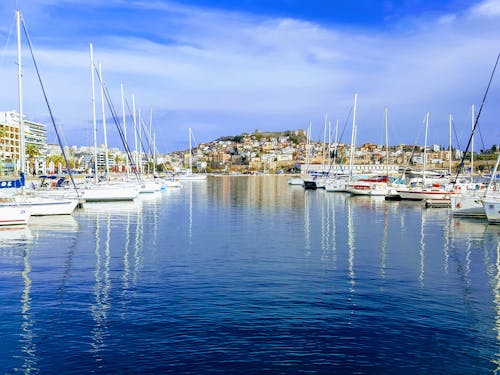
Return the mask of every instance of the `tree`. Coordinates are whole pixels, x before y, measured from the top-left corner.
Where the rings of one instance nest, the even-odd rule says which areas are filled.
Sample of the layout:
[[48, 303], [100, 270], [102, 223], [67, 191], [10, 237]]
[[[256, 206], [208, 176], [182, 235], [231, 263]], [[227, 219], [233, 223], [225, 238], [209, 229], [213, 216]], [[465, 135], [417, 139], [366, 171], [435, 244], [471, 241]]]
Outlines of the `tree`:
[[36, 170], [35, 169], [35, 156], [36, 156], [40, 155], [40, 151], [38, 147], [38, 146], [31, 144], [27, 144], [26, 147], [25, 152], [29, 157], [29, 170], [30, 174], [35, 174]]
[[[2, 155], [4, 150], [5, 152], [5, 143], [3, 137], [5, 136], [5, 132], [4, 128], [0, 126], [0, 138], [2, 149]], [[0, 175], [3, 171], [3, 161], [4, 163], [3, 156], [2, 158], [0, 154]]]
[[47, 165], [51, 162], [54, 164], [55, 168], [57, 168], [60, 162], [61, 165], [65, 165], [65, 161], [63, 156], [59, 154], [55, 154], [47, 157], [46, 161]]

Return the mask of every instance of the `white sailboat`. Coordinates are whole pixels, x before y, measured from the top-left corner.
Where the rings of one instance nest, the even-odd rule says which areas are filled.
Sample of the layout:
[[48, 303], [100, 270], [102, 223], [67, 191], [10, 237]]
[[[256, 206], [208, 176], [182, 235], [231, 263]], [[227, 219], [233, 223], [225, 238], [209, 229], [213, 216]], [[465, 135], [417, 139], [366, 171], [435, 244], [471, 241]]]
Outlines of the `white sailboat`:
[[4, 199], [0, 206], [3, 208], [13, 206], [29, 211], [30, 215], [36, 216], [53, 215], [64, 215], [71, 214], [79, 203], [78, 199], [67, 198], [63, 199], [44, 197], [33, 195], [27, 195], [24, 190], [24, 178], [26, 166], [25, 159], [25, 140], [23, 112], [22, 70], [21, 57], [21, 35], [20, 30], [21, 18], [21, 14], [18, 9], [16, 12], [17, 38], [18, 79], [19, 118], [20, 166], [21, 176], [21, 184], [14, 194]]
[[389, 176], [388, 159], [388, 137], [387, 114], [387, 107], [384, 110], [385, 135], [386, 143], [386, 176], [375, 176], [366, 178], [362, 178], [354, 180], [347, 184], [345, 190], [349, 193], [356, 195], [381, 196], [386, 196], [389, 190], [388, 187]]
[[[95, 67], [93, 55], [93, 46], [91, 42], [89, 46], [91, 64], [92, 106], [93, 122], [94, 144], [94, 183], [81, 185], [79, 189], [82, 199], [86, 202], [105, 202], [128, 201], [134, 200], [139, 195], [139, 189], [137, 184], [129, 183], [120, 183], [100, 182], [98, 176], [97, 151], [97, 127], [96, 116], [95, 93], [95, 80], [94, 73]], [[102, 79], [100, 79], [102, 88]]]
[[[349, 181], [349, 175], [337, 173], [329, 176], [325, 184], [325, 190], [328, 192], [345, 192], [346, 185]], [[334, 154], [333, 165], [335, 166], [337, 160], [338, 146], [339, 139], [338, 138], [338, 133], [339, 121], [337, 118], [336, 123], [335, 131]]]
[[[486, 186], [481, 183], [474, 183], [472, 172], [473, 170], [473, 162], [474, 136], [471, 134], [471, 174], [469, 179], [463, 182], [455, 181], [454, 186], [454, 190], [455, 194], [450, 197], [452, 215], [458, 217], [468, 217], [485, 218], [486, 215], [482, 200], [485, 196], [486, 190]], [[472, 105], [471, 118], [472, 132], [474, 131], [475, 119], [475, 114], [474, 105]], [[451, 144], [451, 126], [452, 118], [450, 114], [450, 146]], [[451, 145], [450, 147], [450, 176], [451, 174]]]
[[482, 199], [482, 203], [488, 222], [496, 224], [500, 224], [500, 193], [497, 189], [496, 184], [494, 181], [500, 162], [500, 155], [499, 153], [494, 170], [491, 176], [490, 181], [487, 188], [485, 193], [485, 197]]
[[192, 131], [190, 127], [189, 129], [189, 168], [187, 171], [183, 171], [179, 172], [176, 176], [177, 179], [181, 181], [204, 181], [208, 178], [206, 174], [193, 173], [192, 160]]
[[0, 207], [0, 226], [25, 225], [26, 225], [31, 215], [29, 209], [14, 205], [10, 205], [8, 206], [4, 206]]
[[427, 111], [425, 119], [425, 136], [424, 140], [423, 163], [422, 179], [420, 184], [416, 186], [412, 186], [408, 188], [401, 188], [397, 189], [397, 192], [403, 200], [426, 200], [448, 202], [450, 201], [450, 195], [455, 193], [438, 183], [428, 183], [425, 176], [429, 173], [426, 171], [427, 161], [427, 142], [429, 118], [429, 114]]

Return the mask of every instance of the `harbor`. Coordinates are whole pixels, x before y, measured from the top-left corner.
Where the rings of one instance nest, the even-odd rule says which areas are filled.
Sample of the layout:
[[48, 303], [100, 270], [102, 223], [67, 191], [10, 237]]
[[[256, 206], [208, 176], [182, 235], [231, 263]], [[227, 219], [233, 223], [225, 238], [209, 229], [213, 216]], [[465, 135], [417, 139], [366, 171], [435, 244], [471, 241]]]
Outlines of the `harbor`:
[[176, 375], [221, 374], [499, 374], [500, 368], [500, 149], [498, 136], [500, 0], [375, 2], [159, 0], [130, 2], [5, 0], [1, 12], [0, 91], [0, 306], [0, 374], [169, 374]]

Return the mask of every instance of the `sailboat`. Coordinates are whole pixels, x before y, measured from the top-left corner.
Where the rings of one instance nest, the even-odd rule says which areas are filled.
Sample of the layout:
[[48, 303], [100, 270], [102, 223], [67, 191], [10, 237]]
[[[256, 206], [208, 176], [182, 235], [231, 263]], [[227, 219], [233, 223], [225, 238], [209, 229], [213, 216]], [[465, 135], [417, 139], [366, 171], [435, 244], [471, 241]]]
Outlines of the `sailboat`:
[[386, 196], [388, 192], [389, 172], [388, 161], [389, 152], [388, 154], [388, 138], [387, 115], [387, 107], [384, 110], [385, 127], [386, 149], [386, 176], [372, 176], [370, 177], [357, 179], [347, 184], [346, 188], [346, 192], [356, 195], [383, 196]]
[[483, 199], [481, 200], [488, 222], [498, 224], [500, 223], [500, 193], [497, 189], [496, 182], [494, 182], [500, 162], [500, 155], [499, 153], [494, 170], [491, 176], [490, 181], [487, 188]]
[[[132, 201], [139, 195], [138, 185], [128, 183], [122, 184], [99, 181], [97, 158], [97, 127], [96, 116], [95, 93], [95, 82], [94, 73], [95, 67], [93, 57], [93, 46], [91, 42], [89, 46], [91, 65], [92, 105], [94, 141], [94, 183], [85, 185], [80, 188], [81, 195], [85, 202], [104, 202], [127, 201]], [[101, 76], [99, 77], [101, 88], [103, 84]], [[103, 91], [100, 92], [104, 95]]]
[[347, 175], [336, 175], [332, 178], [327, 181], [326, 186], [326, 190], [330, 192], [346, 192], [349, 184], [353, 182], [354, 178], [353, 173], [353, 169], [355, 146], [356, 135], [357, 127], [356, 119], [357, 107], [357, 99], [358, 93], [354, 94], [353, 115], [352, 123], [351, 142], [350, 146], [349, 167], [349, 171]]
[[[486, 218], [486, 214], [483, 205], [482, 200], [485, 196], [486, 191], [486, 186], [482, 183], [474, 183], [472, 172], [473, 168], [474, 138], [473, 133], [471, 136], [471, 174], [469, 179], [466, 178], [462, 181], [455, 181], [454, 186], [454, 190], [455, 194], [450, 197], [452, 215], [458, 217], [467, 217]], [[474, 105], [472, 105], [471, 117], [472, 123], [471, 131], [474, 132], [475, 118], [475, 114]], [[450, 114], [450, 130], [451, 128], [451, 121], [452, 119]], [[450, 176], [451, 174], [451, 162], [450, 164]]]
[[447, 202], [449, 203], [450, 199], [450, 195], [454, 194], [454, 192], [449, 190], [438, 182], [429, 182], [425, 180], [429, 173], [426, 169], [427, 161], [427, 141], [429, 118], [429, 114], [427, 111], [425, 119], [425, 134], [424, 141], [423, 164], [422, 178], [420, 184], [406, 188], [400, 188], [396, 190], [403, 200], [427, 200]]
[[9, 206], [0, 207], [0, 226], [26, 225], [31, 215], [29, 209], [13, 205]]
[[24, 179], [26, 166], [25, 159], [25, 139], [23, 109], [22, 83], [21, 46], [21, 34], [20, 30], [21, 20], [21, 13], [17, 9], [16, 14], [17, 38], [18, 79], [19, 118], [20, 168], [20, 172], [21, 176], [19, 180], [19, 185], [16, 184], [15, 193], [4, 199], [0, 205], [1, 208], [15, 206], [28, 211], [32, 216], [59, 215], [71, 214], [79, 203], [78, 199], [64, 199], [50, 198], [33, 195], [27, 195], [24, 189], [25, 183]]
[[193, 173], [192, 163], [192, 130], [193, 129], [189, 128], [189, 169], [178, 174], [175, 176], [181, 181], [205, 181], [207, 178], [206, 174], [203, 174]]

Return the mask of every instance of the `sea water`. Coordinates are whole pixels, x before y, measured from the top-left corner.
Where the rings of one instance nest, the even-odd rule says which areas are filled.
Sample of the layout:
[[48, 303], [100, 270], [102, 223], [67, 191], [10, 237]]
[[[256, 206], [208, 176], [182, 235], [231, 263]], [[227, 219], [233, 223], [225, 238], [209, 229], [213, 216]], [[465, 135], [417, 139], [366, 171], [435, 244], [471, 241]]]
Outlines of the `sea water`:
[[0, 230], [0, 373], [81, 374], [137, 373], [188, 374], [405, 373], [494, 373], [500, 367], [500, 227], [477, 221], [452, 219], [448, 209], [427, 209], [414, 202], [387, 202], [382, 199], [315, 191], [287, 185], [286, 178], [266, 176], [238, 177], [227, 176], [183, 184], [182, 188], [141, 195], [135, 202], [87, 204], [71, 216], [32, 218], [27, 227]]

